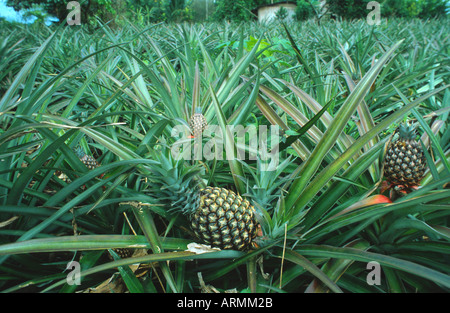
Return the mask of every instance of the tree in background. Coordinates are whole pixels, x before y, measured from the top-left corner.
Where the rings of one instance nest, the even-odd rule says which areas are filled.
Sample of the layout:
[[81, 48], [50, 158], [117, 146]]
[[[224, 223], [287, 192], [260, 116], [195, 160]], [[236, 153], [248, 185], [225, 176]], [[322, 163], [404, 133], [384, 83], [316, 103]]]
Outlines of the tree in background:
[[419, 0], [418, 3], [418, 8], [419, 12], [417, 16], [417, 17], [422, 18], [444, 17], [447, 15], [446, 11], [450, 6], [450, 2], [445, 0]]
[[[142, 15], [146, 15], [146, 21], [151, 22], [180, 22], [188, 20], [192, 20], [192, 14], [189, 5], [192, 1], [180, 0], [92, 0], [80, 0], [81, 10], [81, 17], [82, 23], [89, 23], [90, 19], [100, 18], [103, 22], [114, 21], [123, 17], [132, 17], [138, 12]], [[6, 5], [12, 7], [17, 11], [22, 10], [29, 10], [37, 6], [41, 7], [49, 14], [56, 17], [61, 21], [65, 20], [69, 12], [66, 7], [68, 2], [67, 0], [30, 0], [26, 1], [12, 0], [7, 0]]]
[[[87, 23], [90, 18], [97, 16], [102, 20], [106, 21], [114, 17], [119, 12], [124, 11], [126, 4], [125, 0], [86, 0], [84, 1], [79, 1], [81, 8], [81, 18], [83, 23]], [[59, 21], [64, 21], [69, 13], [66, 6], [67, 6], [68, 1], [64, 0], [30, 0], [26, 1], [14, 0], [6, 0], [6, 6], [13, 7], [16, 11], [33, 9], [32, 8], [37, 5], [41, 7], [49, 14], [59, 19]]]
[[320, 1], [318, 0], [297, 0], [296, 16], [298, 20], [307, 20], [312, 18], [316, 18], [319, 22], [321, 17], [322, 17], [321, 12]]
[[389, 17], [401, 17], [410, 18], [412, 17], [423, 18], [446, 17], [446, 6], [449, 1], [445, 0], [386, 0], [381, 3], [381, 12], [382, 16]]
[[329, 8], [329, 12], [344, 19], [359, 19], [364, 18], [368, 15], [367, 4], [372, 0], [327, 0], [328, 8]]
[[211, 15], [215, 12], [215, 4], [213, 0], [193, 0], [190, 5], [191, 11], [192, 9], [193, 20], [196, 21], [205, 21], [209, 19]]
[[299, 20], [307, 20], [314, 17], [315, 15], [315, 13], [312, 8], [309, 2], [304, 0], [298, 0], [297, 2], [296, 15]]
[[[98, 18], [105, 22], [112, 22], [111, 26], [118, 21], [133, 21], [137, 23], [150, 23], [196, 21], [212, 20], [216, 21], [223, 20], [239, 22], [252, 20], [256, 18], [255, 9], [259, 6], [272, 3], [271, 0], [143, 0], [79, 0], [81, 7], [81, 23], [88, 23]], [[426, 18], [445, 17], [446, 13], [448, 0], [377, 0], [381, 5], [381, 13], [383, 17]], [[57, 18], [61, 21], [65, 20], [69, 12], [66, 7], [68, 0], [6, 0], [7, 6], [13, 7], [16, 11], [27, 10], [31, 16], [37, 14], [39, 19], [46, 13]], [[367, 4], [372, 0], [326, 0], [327, 13], [345, 19], [365, 19], [368, 13]], [[319, 24], [323, 14], [320, 0], [297, 0], [296, 16], [300, 20], [315, 18]], [[37, 7], [42, 8], [41, 11], [35, 11]]]
[[25, 20], [29, 20], [30, 18], [34, 18], [34, 20], [33, 24], [37, 25], [41, 25], [45, 23], [48, 19], [49, 18], [49, 14], [42, 8], [42, 6], [36, 4], [32, 4], [34, 5], [29, 9], [25, 10], [22, 15], [22, 16]]
[[259, 6], [270, 3], [270, 1], [266, 0], [236, 0], [232, 1], [226, 0], [220, 0], [216, 2], [216, 9], [213, 15], [213, 20], [225, 20], [237, 22], [247, 21], [251, 20], [256, 17], [252, 11]]
[[280, 7], [275, 13], [275, 17], [280, 21], [284, 21], [288, 16], [288, 12], [286, 8], [284, 7]]
[[164, 10], [161, 4], [161, 1], [134, 0], [133, 0], [128, 0], [128, 12], [126, 17], [131, 20], [133, 20], [139, 23], [156, 23], [161, 22], [164, 14]]
[[192, 13], [190, 7], [190, 3], [193, 1], [177, 0], [166, 0], [160, 1], [164, 14], [164, 21], [169, 22], [177, 22], [192, 21]]
[[[446, 17], [446, 12], [447, 0], [382, 0], [378, 2], [381, 4], [381, 15], [384, 17], [423, 18]], [[368, 13], [366, 4], [372, 0], [327, 0], [330, 13], [331, 13], [344, 19], [358, 19], [365, 18]]]
[[416, 17], [418, 14], [417, 10], [416, 1], [414, 0], [385, 0], [381, 5], [381, 13], [383, 17]]

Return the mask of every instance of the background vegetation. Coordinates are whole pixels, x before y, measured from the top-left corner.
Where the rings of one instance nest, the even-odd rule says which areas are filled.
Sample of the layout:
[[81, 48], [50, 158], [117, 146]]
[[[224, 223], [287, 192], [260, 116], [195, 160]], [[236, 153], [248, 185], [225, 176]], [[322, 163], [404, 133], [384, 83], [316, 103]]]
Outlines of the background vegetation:
[[[122, 24], [132, 20], [136, 22], [156, 23], [161, 22], [186, 22], [217, 21], [224, 20], [236, 22], [244, 22], [257, 19], [255, 9], [259, 6], [272, 3], [272, 0], [238, 0], [234, 1], [220, 0], [155, 0], [151, 1], [135, 0], [121, 0], [117, 1], [103, 0], [90, 0], [88, 1], [80, 1], [83, 23], [95, 23], [96, 16], [103, 21], [107, 21]], [[296, 15], [299, 20], [322, 19], [324, 14], [328, 17], [347, 19], [364, 19], [367, 15], [367, 4], [370, 0], [328, 0], [325, 8], [321, 8], [319, 0], [296, 0], [297, 6]], [[445, 17], [449, 9], [449, 1], [445, 0], [380, 0], [382, 16], [388, 18], [400, 17], [405, 18], [440, 18]], [[66, 7], [66, 1], [60, 0], [33, 0], [29, 1], [7, 0], [6, 4], [17, 10], [22, 10], [41, 19], [45, 15], [53, 16], [62, 21], [67, 17], [68, 11]]]

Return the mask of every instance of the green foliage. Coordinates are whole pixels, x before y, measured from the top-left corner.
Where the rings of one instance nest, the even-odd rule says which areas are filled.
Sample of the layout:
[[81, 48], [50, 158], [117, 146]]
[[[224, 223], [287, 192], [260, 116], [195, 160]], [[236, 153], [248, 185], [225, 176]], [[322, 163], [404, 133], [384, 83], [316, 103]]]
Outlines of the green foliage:
[[163, 21], [172, 22], [179, 22], [188, 21], [192, 20], [192, 13], [189, 7], [188, 1], [184, 0], [166, 0], [161, 3], [163, 14]]
[[315, 12], [312, 6], [310, 1], [302, 0], [298, 0], [297, 3], [296, 13], [297, 19], [302, 20], [307, 20], [311, 18], [315, 17]]
[[329, 7], [329, 12], [344, 19], [361, 19], [366, 17], [369, 11], [367, 9], [367, 4], [371, 0], [328, 0], [327, 3]]
[[126, 0], [127, 6], [124, 10], [123, 14], [119, 15], [116, 19], [121, 26], [125, 25], [131, 21], [142, 25], [144, 24], [166, 22], [170, 23], [174, 22], [176, 23], [192, 21], [194, 13], [192, 9], [192, 5], [193, 1], [179, 0], [158, 0], [152, 1], [130, 0]]
[[[86, 27], [44, 27], [37, 33], [28, 24], [0, 27], [1, 88], [0, 109], [0, 291], [5, 292], [52, 292], [109, 291], [121, 283], [129, 292], [198, 292], [203, 288], [259, 292], [444, 292], [450, 291], [448, 257], [450, 253], [448, 186], [450, 171], [449, 136], [448, 45], [447, 26], [440, 21], [390, 19], [388, 24], [373, 28], [364, 21], [328, 21], [318, 25], [312, 21], [266, 26], [257, 23], [151, 24], [127, 24], [115, 29], [98, 23], [95, 31]], [[263, 236], [258, 239], [259, 248], [248, 252], [225, 250], [198, 254], [187, 250], [194, 239], [184, 218], [170, 211], [170, 201], [159, 198], [152, 169], [165, 159], [158, 157], [159, 147], [170, 148], [178, 138], [173, 136], [172, 129], [187, 122], [194, 108], [201, 108], [210, 125], [279, 126], [282, 136], [277, 169], [271, 172], [259, 153], [259, 159], [180, 160], [169, 172], [183, 182], [193, 180], [212, 186], [230, 188], [252, 201], [261, 220]], [[389, 199], [389, 192], [382, 193], [382, 163], [386, 144], [402, 119], [412, 120], [427, 152], [428, 170], [419, 189]], [[380, 286], [368, 286], [366, 265], [370, 260], [380, 263], [383, 273]], [[66, 285], [67, 263], [73, 260], [81, 262], [81, 286]], [[79, 145], [102, 165], [89, 171], [73, 150]], [[132, 248], [143, 254], [124, 259], [107, 257], [109, 249]], [[227, 133], [224, 139], [230, 147], [240, 143]]]
[[[113, 26], [117, 25], [122, 26], [132, 21], [136, 23], [182, 22], [203, 21], [207, 19], [211, 21], [218, 21], [225, 20], [235, 22], [246, 22], [256, 19], [256, 8], [261, 5], [270, 4], [271, 0], [239, 0], [233, 1], [221, 0], [213, 2], [212, 0], [154, 0], [150, 1], [138, 0], [93, 0], [89, 1], [80, 1], [81, 7], [82, 23], [96, 24], [96, 17], [103, 21], [108, 21]], [[381, 13], [382, 17], [428, 18], [440, 17], [444, 18], [448, 9], [448, 1], [444, 0], [381, 0]], [[17, 10], [26, 10], [27, 14], [37, 16], [39, 21], [44, 19], [48, 15], [57, 17], [60, 21], [64, 20], [69, 13], [66, 7], [68, 1], [58, 0], [31, 0], [25, 1], [7, 0], [6, 4]], [[367, 5], [371, 0], [328, 0], [326, 13], [346, 19], [365, 19], [368, 13]], [[304, 21], [313, 18], [321, 21], [323, 12], [320, 7], [320, 0], [297, 0], [296, 16], [298, 20]]]
[[281, 21], [285, 20], [287, 18], [288, 14], [288, 12], [286, 8], [284, 7], [280, 7], [275, 13], [276, 20], [277, 19]]
[[[438, 18], [447, 16], [447, 11], [450, 7], [449, 1], [444, 0], [419, 0], [417, 4], [413, 7], [414, 12], [418, 12], [416, 17], [423, 18]], [[415, 15], [410, 15], [413, 16]]]
[[414, 17], [418, 15], [417, 1], [413, 0], [401, 0], [399, 1], [387, 0], [382, 3], [381, 12], [382, 16], [389, 17]]
[[[97, 16], [104, 21], [111, 20], [113, 16], [117, 14], [117, 12], [123, 12], [126, 6], [125, 0], [114, 1], [108, 0], [93, 0], [89, 1], [80, 1], [82, 23], [86, 23]], [[64, 21], [69, 13], [67, 9], [67, 1], [63, 0], [29, 0], [25, 1], [11, 0], [6, 1], [7, 6], [13, 7], [16, 10], [28, 10], [37, 5], [43, 8], [49, 14], [56, 17], [61, 21]]]
[[[443, 0], [386, 0], [378, 2], [381, 4], [380, 12], [383, 17], [425, 18], [442, 17], [446, 17], [446, 7], [449, 1]], [[368, 15], [367, 4], [371, 1], [367, 0], [330, 0], [326, 2], [329, 6], [330, 13], [345, 19], [363, 19]]]
[[34, 4], [33, 3], [32, 7], [24, 11], [22, 15], [25, 20], [29, 19], [30, 17], [34, 17], [35, 19], [34, 23], [37, 24], [41, 24], [41, 25], [45, 23], [49, 16], [41, 6]]
[[265, 0], [238, 0], [234, 1], [220, 0], [216, 2], [216, 10], [213, 15], [213, 20], [226, 20], [236, 22], [242, 22], [249, 21], [255, 18], [255, 14], [251, 11], [260, 5], [266, 4], [269, 2]]
[[[158, 0], [154, 1], [126, 0], [113, 1], [109, 0], [96, 0], [90, 1], [80, 2], [81, 6], [82, 23], [95, 23], [96, 17], [103, 21], [111, 22], [113, 26], [117, 23], [121, 25], [130, 22], [125, 20], [132, 20], [143, 23], [176, 22], [192, 21], [192, 11], [190, 7], [190, 1], [180, 0]], [[62, 1], [58, 0], [48, 1], [41, 0], [25, 1], [8, 0], [7, 4], [17, 10], [24, 9], [31, 14], [35, 15], [41, 12], [34, 9], [37, 6], [44, 9], [50, 14], [55, 16], [61, 21], [65, 19], [69, 12], [66, 7], [68, 1]]]
[[191, 3], [190, 7], [192, 11], [193, 19], [194, 21], [199, 22], [208, 20], [210, 16], [215, 10], [215, 5], [214, 1], [210, 0], [193, 0]]

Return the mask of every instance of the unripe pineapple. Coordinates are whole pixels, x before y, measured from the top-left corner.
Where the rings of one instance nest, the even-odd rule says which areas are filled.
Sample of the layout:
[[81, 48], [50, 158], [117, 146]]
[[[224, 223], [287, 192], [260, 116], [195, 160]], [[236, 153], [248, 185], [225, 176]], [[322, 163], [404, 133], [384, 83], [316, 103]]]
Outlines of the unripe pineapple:
[[[113, 251], [121, 257], [119, 258], [127, 258], [132, 257], [133, 253], [133, 249], [125, 248], [114, 248]], [[113, 259], [113, 258], [109, 253], [109, 257], [112, 261]]]
[[189, 127], [190, 125], [191, 132], [194, 137], [199, 137], [206, 128], [207, 127], [207, 123], [206, 119], [202, 113], [200, 108], [196, 108], [196, 110], [194, 114], [191, 118], [189, 122]]
[[212, 187], [207, 187], [199, 191], [200, 203], [190, 216], [191, 226], [197, 237], [201, 239], [206, 244], [223, 249], [230, 249], [243, 250], [253, 246], [253, 240], [256, 238], [258, 222], [256, 221], [255, 210], [248, 200], [244, 199], [230, 190], [224, 188]]
[[77, 156], [83, 163], [87, 168], [91, 170], [96, 168], [100, 166], [100, 165], [95, 158], [91, 156], [86, 154], [80, 146], [78, 146], [75, 150], [75, 152]]
[[390, 143], [388, 147], [384, 161], [384, 176], [392, 185], [399, 185], [407, 187], [411, 187], [418, 186], [424, 175], [427, 165], [423, 150], [419, 142], [415, 140], [416, 136], [414, 127], [402, 124], [397, 130], [399, 135], [398, 139]]
[[227, 249], [246, 250], [255, 246], [253, 240], [257, 237], [258, 227], [255, 210], [249, 201], [232, 191], [224, 188], [213, 187], [199, 188], [195, 181], [199, 170], [197, 166], [186, 165], [184, 161], [176, 161], [160, 152], [155, 154], [155, 159], [161, 163], [152, 166], [155, 175], [151, 177], [152, 194], [160, 200], [161, 204], [167, 207], [170, 212], [181, 212], [187, 216], [191, 227], [195, 234], [202, 243], [221, 249]]
[[[100, 166], [100, 165], [95, 158], [91, 156], [86, 154], [83, 149], [79, 146], [78, 147], [74, 149], [74, 151], [77, 156], [83, 163], [87, 168], [91, 170], [96, 168]], [[67, 183], [71, 182], [70, 178], [64, 173], [60, 171], [56, 171], [55, 174], [57, 177]]]

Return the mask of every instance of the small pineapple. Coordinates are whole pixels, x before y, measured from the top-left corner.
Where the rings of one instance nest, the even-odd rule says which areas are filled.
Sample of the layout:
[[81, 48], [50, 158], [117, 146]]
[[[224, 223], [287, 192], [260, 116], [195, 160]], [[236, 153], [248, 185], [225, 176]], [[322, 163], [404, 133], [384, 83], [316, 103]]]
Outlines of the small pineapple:
[[75, 152], [78, 157], [83, 163], [87, 168], [91, 170], [96, 168], [100, 166], [100, 165], [95, 158], [91, 156], [86, 154], [80, 146], [78, 146], [75, 150]]
[[152, 165], [155, 175], [151, 177], [152, 181], [152, 189], [163, 205], [173, 212], [182, 212], [188, 217], [191, 227], [195, 234], [202, 243], [221, 249], [246, 250], [256, 246], [254, 240], [257, 236], [259, 224], [256, 219], [256, 211], [249, 201], [229, 189], [216, 187], [199, 188], [195, 181], [200, 169], [196, 166], [188, 165], [183, 161], [176, 161], [160, 152], [155, 154], [155, 159], [160, 163], [156, 165]]
[[191, 118], [189, 122], [189, 127], [190, 125], [191, 132], [194, 137], [199, 137], [206, 128], [207, 127], [207, 123], [206, 119], [202, 113], [200, 108], [196, 108], [196, 110], [194, 114]]
[[402, 124], [397, 130], [400, 138], [389, 144], [384, 161], [384, 176], [391, 184], [404, 186], [408, 188], [418, 186], [424, 175], [427, 165], [423, 150], [419, 142], [415, 140], [416, 136], [414, 127]]
[[[86, 154], [80, 146], [74, 149], [74, 153], [75, 152], [77, 156], [87, 168], [91, 170], [96, 168], [100, 166], [100, 165], [96, 160], [95, 158]], [[55, 172], [55, 174], [58, 178], [59, 179], [67, 183], [71, 183], [71, 179], [64, 173], [59, 170]]]
[[[132, 257], [134, 249], [124, 248], [115, 248], [113, 249], [112, 249], [119, 257], [123, 259], [126, 258]], [[110, 253], [109, 256], [109, 257], [112, 261], [113, 259], [113, 258]]]

